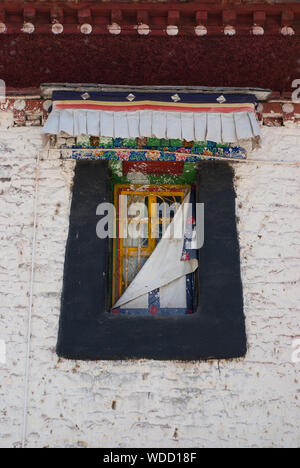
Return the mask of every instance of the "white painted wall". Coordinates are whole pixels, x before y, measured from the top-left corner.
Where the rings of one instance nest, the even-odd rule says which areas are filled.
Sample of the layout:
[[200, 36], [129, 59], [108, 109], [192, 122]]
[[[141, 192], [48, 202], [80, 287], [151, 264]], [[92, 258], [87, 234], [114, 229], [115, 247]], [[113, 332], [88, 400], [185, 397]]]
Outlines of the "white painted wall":
[[[300, 445], [299, 364], [291, 362], [293, 338], [300, 337], [300, 238], [300, 187], [299, 166], [286, 164], [293, 161], [299, 161], [300, 129], [264, 128], [265, 146], [250, 158], [285, 161], [284, 165], [235, 163], [237, 200], [237, 209], [249, 351], [245, 359], [202, 363], [187, 363], [144, 361], [132, 362], [77, 362], [58, 359], [55, 353], [65, 246], [67, 234], [71, 187], [74, 161], [60, 161], [54, 157], [41, 161], [38, 176], [38, 217], [33, 302], [32, 330], [26, 446], [31, 447], [242, 447], [295, 447]], [[22, 438], [25, 363], [31, 269], [36, 159], [41, 149], [40, 128], [12, 128], [0, 130], [0, 341], [6, 345], [6, 363], [0, 362], [0, 447], [20, 446]]]

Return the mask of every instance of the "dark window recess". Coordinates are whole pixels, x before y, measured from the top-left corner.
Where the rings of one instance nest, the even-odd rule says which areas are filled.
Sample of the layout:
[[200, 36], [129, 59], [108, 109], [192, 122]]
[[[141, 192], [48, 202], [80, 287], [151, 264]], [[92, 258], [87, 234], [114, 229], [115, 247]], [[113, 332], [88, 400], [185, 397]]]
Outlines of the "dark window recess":
[[246, 341], [242, 287], [240, 271], [240, 258], [235, 215], [235, 193], [233, 185], [233, 169], [225, 162], [198, 162], [197, 181], [197, 200], [205, 204], [205, 242], [200, 252], [199, 273], [199, 306], [197, 311], [192, 315], [159, 317], [115, 315], [110, 313], [108, 276], [109, 266], [109, 242], [96, 237], [96, 225], [99, 219], [96, 215], [96, 208], [99, 203], [110, 201], [110, 176], [107, 162], [83, 162], [78, 162], [76, 167], [68, 237], [66, 251], [57, 352], [59, 356], [72, 359], [111, 360], [131, 358], [144, 358], [164, 360], [191, 360], [232, 358], [245, 356], [246, 350]]

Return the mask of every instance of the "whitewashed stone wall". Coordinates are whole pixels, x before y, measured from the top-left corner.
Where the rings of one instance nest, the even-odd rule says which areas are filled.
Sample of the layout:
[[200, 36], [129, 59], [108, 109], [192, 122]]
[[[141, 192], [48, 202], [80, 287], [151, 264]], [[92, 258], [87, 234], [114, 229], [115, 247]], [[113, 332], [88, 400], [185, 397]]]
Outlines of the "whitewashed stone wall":
[[[300, 338], [300, 238], [300, 177], [299, 166], [289, 165], [236, 163], [237, 214], [241, 248], [242, 271], [249, 350], [246, 358], [240, 360], [184, 363], [151, 361], [125, 362], [78, 362], [59, 359], [55, 353], [65, 246], [68, 228], [68, 221], [74, 162], [57, 160], [55, 154], [49, 159], [42, 159], [36, 175], [36, 161], [41, 148], [40, 128], [13, 128], [0, 130], [0, 339], [6, 343], [7, 363], [0, 363], [0, 447], [19, 447], [22, 441], [25, 363], [30, 297], [35, 181], [38, 176], [37, 238], [34, 268], [32, 326], [26, 447], [295, 447], [300, 446], [299, 365], [291, 361], [293, 339]], [[265, 143], [263, 149], [251, 155], [253, 159], [299, 161], [300, 129], [264, 128]]]

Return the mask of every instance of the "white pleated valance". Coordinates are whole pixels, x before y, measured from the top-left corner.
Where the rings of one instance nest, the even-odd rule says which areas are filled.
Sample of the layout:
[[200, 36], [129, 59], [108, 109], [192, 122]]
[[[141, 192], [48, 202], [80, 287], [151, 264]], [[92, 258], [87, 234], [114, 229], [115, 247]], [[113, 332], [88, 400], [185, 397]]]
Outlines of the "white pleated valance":
[[254, 113], [246, 111], [223, 113], [212, 112], [204, 113], [182, 112], [171, 112], [147, 110], [135, 111], [134, 112], [62, 109], [52, 111], [42, 131], [47, 134], [59, 134], [63, 131], [71, 136], [87, 135], [120, 138], [153, 137], [157, 138], [176, 139], [191, 141], [212, 141], [218, 143], [233, 143], [243, 139], [249, 139], [260, 136], [260, 129]]
[[136, 93], [114, 92], [96, 92], [88, 93], [56, 91], [53, 94], [53, 107], [43, 130], [45, 134], [59, 134], [63, 131], [73, 137], [84, 135], [119, 138], [153, 137], [163, 139], [177, 139], [191, 141], [211, 141], [217, 143], [231, 143], [260, 136], [260, 129], [256, 118], [255, 109], [256, 99], [254, 95], [248, 94], [231, 94], [225, 95], [198, 93], [184, 93], [180, 94], [135, 92]]

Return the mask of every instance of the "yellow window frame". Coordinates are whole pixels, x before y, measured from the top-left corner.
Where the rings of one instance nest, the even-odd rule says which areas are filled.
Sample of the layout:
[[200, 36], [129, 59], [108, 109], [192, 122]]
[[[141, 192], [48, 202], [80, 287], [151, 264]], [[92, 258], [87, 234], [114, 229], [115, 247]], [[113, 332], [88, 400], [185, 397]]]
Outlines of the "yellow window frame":
[[[127, 269], [129, 257], [138, 257], [138, 259], [145, 258], [149, 258], [156, 246], [159, 240], [156, 236], [152, 236], [152, 232], [153, 224], [160, 224], [164, 223], [169, 224], [170, 219], [165, 217], [158, 218], [153, 208], [154, 204], [162, 201], [167, 197], [180, 197], [180, 205], [191, 189], [191, 185], [139, 185], [117, 184], [114, 187], [114, 205], [117, 213], [116, 224], [116, 237], [113, 242], [113, 256], [112, 279], [112, 304], [114, 304], [121, 296], [130, 283], [126, 277], [126, 268], [125, 271], [125, 281], [123, 277], [124, 264], [127, 260]], [[123, 239], [120, 239], [120, 233], [123, 228], [122, 223], [122, 219], [124, 219], [124, 214], [119, 212], [120, 209], [119, 202], [121, 195], [140, 196], [144, 198], [148, 197], [148, 216], [147, 220], [148, 226], [148, 243], [147, 247], [130, 247], [124, 245]], [[138, 264], [138, 272], [142, 266]], [[175, 203], [178, 203], [175, 198], [174, 199]], [[128, 210], [126, 216], [128, 220]], [[129, 205], [127, 203], [127, 210]]]

